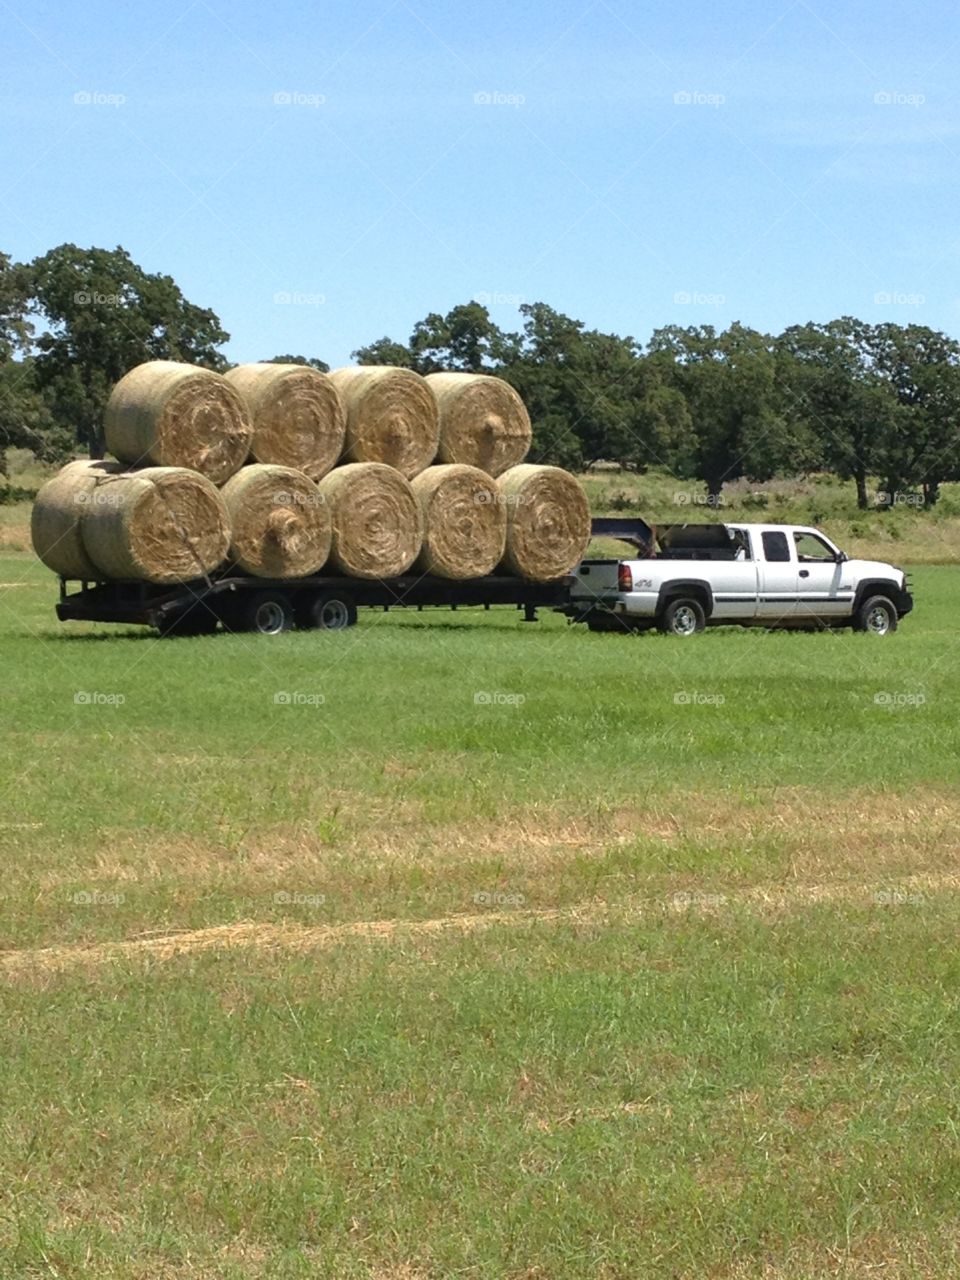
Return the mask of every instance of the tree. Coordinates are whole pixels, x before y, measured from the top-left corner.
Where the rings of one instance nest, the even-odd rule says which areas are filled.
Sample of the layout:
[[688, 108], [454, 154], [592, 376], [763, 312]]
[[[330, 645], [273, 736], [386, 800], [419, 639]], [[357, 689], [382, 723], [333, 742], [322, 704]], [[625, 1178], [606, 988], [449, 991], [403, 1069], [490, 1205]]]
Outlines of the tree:
[[9, 255], [0, 253], [0, 474], [6, 475], [6, 452], [11, 447], [29, 448], [40, 458], [55, 460], [63, 458], [68, 451], [70, 442], [65, 433], [58, 429], [45, 402], [37, 390], [34, 362], [27, 354], [32, 330], [28, 316], [30, 291], [28, 270], [10, 259]]
[[778, 341], [779, 351], [789, 359], [783, 381], [795, 417], [818, 443], [822, 464], [845, 480], [855, 480], [859, 508], [869, 506], [868, 477], [880, 470], [898, 406], [889, 386], [875, 367], [870, 355], [869, 327], [848, 316], [825, 324], [809, 324], [787, 328]]
[[227, 366], [219, 347], [229, 339], [214, 312], [189, 303], [171, 277], [144, 272], [121, 247], [111, 251], [65, 244], [34, 260], [29, 269], [31, 295], [37, 321], [46, 327], [34, 340], [36, 381], [59, 423], [72, 425], [81, 441], [88, 443], [92, 456], [103, 456], [102, 413], [113, 384], [135, 365], [154, 359], [176, 360], [220, 370]]
[[292, 364], [310, 367], [324, 373], [329, 372], [329, 365], [318, 358], [310, 358], [294, 355], [279, 355], [269, 359], [264, 363]]
[[710, 502], [719, 502], [724, 483], [745, 476], [756, 481], [768, 479], [785, 466], [800, 459], [803, 446], [784, 411], [777, 381], [777, 365], [770, 338], [737, 322], [718, 335], [712, 326], [682, 328], [672, 325], [654, 332], [648, 350], [656, 359], [669, 362], [675, 386], [684, 396], [693, 422], [694, 444], [682, 473], [705, 482]]
[[690, 447], [688, 413], [681, 395], [663, 383], [658, 365], [645, 360], [633, 339], [586, 329], [584, 325], [541, 303], [523, 305], [524, 331], [501, 374], [517, 388], [530, 411], [534, 429], [533, 453], [538, 459], [569, 466], [588, 465], [601, 459], [612, 460], [640, 470], [652, 465], [668, 467]]
[[864, 328], [869, 356], [878, 377], [886, 384], [895, 400], [898, 411], [892, 414], [883, 445], [881, 461], [886, 506], [893, 505], [902, 492], [921, 487], [924, 502], [932, 505], [938, 500], [941, 482], [957, 474], [960, 451], [960, 344], [943, 333], [921, 325], [899, 326], [890, 323]]
[[387, 365], [408, 368], [413, 368], [413, 358], [408, 348], [387, 337], [383, 337], [368, 345], [352, 352], [352, 357], [359, 365]]

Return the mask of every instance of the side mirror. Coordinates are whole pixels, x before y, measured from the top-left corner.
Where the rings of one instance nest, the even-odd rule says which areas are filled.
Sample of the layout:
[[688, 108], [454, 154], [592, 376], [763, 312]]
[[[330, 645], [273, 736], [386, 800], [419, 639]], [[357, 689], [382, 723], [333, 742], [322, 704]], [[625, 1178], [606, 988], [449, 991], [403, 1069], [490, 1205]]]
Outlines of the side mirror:
[[846, 552], [842, 550], [839, 550], [836, 555], [835, 559], [837, 563], [842, 563], [846, 562], [849, 558]]

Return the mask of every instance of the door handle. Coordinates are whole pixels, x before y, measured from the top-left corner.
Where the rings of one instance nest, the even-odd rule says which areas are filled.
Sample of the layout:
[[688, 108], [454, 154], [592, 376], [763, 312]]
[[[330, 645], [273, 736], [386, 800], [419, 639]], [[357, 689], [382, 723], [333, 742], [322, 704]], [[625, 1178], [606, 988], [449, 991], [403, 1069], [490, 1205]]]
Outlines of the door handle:
[[804, 578], [809, 577], [809, 570], [801, 569], [799, 572], [799, 577]]

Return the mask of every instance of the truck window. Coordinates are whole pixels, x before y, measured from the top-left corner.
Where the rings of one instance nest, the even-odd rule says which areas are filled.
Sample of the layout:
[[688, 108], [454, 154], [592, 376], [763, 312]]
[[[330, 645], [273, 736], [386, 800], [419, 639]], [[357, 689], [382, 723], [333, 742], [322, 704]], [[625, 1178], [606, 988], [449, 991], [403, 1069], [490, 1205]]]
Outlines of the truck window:
[[769, 562], [789, 562], [791, 557], [786, 535], [778, 531], [764, 531], [762, 535], [762, 543], [765, 560]]
[[752, 559], [748, 537], [746, 531], [741, 529], [732, 528], [729, 530], [731, 545], [734, 553], [733, 558], [739, 561], [747, 561]]
[[817, 535], [807, 532], [795, 532], [794, 537], [798, 560], [802, 562], [834, 562], [836, 558], [834, 551]]

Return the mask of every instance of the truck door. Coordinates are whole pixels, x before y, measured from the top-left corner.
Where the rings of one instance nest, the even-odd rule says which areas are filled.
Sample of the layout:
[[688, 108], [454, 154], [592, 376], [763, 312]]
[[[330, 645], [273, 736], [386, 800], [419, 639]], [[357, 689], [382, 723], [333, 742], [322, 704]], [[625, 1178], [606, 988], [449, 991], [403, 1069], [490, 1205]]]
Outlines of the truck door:
[[734, 548], [734, 558], [730, 560], [719, 560], [711, 563], [710, 571], [713, 588], [714, 606], [713, 617], [718, 620], [724, 619], [735, 620], [755, 617], [757, 609], [758, 567], [747, 529], [728, 524], [727, 529]]
[[762, 530], [754, 540], [759, 542], [759, 597], [756, 617], [774, 620], [791, 617], [796, 614], [798, 607], [798, 568], [793, 542], [783, 530]]
[[844, 563], [837, 560], [837, 551], [813, 531], [797, 530], [792, 534], [798, 563], [798, 614], [809, 618], [842, 616], [851, 613], [854, 593], [849, 572], [844, 583]]

